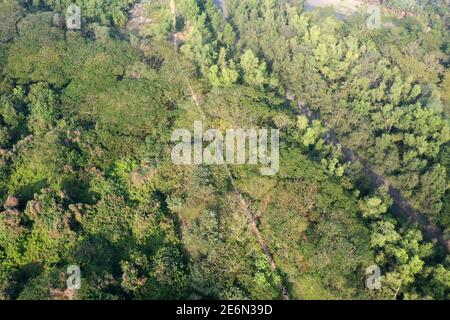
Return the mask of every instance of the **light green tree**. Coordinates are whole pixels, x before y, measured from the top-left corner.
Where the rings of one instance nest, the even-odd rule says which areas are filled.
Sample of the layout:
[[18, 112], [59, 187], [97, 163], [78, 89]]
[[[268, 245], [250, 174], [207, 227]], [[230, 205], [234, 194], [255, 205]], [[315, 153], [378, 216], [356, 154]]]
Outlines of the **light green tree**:
[[266, 69], [266, 62], [260, 62], [258, 58], [251, 49], [247, 49], [242, 55], [240, 61], [240, 65], [242, 69], [243, 73], [243, 78], [245, 83], [257, 87], [261, 87], [268, 82], [267, 70]]

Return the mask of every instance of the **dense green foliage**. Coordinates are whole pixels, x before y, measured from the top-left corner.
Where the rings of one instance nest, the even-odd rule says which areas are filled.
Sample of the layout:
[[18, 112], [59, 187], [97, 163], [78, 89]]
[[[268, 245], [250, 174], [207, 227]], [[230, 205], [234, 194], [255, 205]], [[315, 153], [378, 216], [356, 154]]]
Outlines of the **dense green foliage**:
[[[136, 31], [127, 24], [129, 7], [136, 1], [76, 1], [82, 11], [82, 30], [68, 31], [55, 20], [71, 1], [32, 1], [0, 0], [0, 198], [5, 210], [0, 212], [0, 299], [177, 299], [181, 298], [280, 299], [284, 287], [292, 299], [449, 299], [450, 290], [450, 256], [441, 243], [423, 235], [423, 224], [407, 220], [399, 200], [439, 229], [437, 236], [449, 241], [450, 225], [450, 124], [450, 37], [444, 22], [448, 9], [414, 1], [389, 1], [388, 6], [422, 13], [404, 18], [384, 17], [393, 25], [377, 30], [366, 30], [362, 13], [340, 22], [328, 10], [302, 11], [302, 1], [264, 0], [228, 0], [220, 10], [212, 0], [145, 1], [142, 14], [150, 20]], [[199, 119], [205, 128], [278, 128], [280, 132], [280, 171], [274, 176], [260, 176], [258, 166], [174, 165], [170, 159], [172, 129], [189, 128]], [[374, 264], [382, 268], [381, 290], [369, 290], [365, 285], [367, 267]], [[79, 265], [82, 277], [81, 289], [75, 292], [66, 288], [67, 266]], [[273, 269], [247, 216], [248, 211], [255, 213], [256, 225], [277, 266]]]

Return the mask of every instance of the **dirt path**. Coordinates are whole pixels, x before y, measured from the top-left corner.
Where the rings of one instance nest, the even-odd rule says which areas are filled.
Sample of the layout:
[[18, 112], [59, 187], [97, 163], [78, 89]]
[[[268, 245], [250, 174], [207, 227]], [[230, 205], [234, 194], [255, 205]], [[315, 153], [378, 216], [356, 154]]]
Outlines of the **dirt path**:
[[170, 8], [172, 15], [172, 24], [173, 30], [176, 30], [176, 5], [175, 0], [170, 0]]
[[436, 240], [438, 244], [450, 252], [450, 240], [445, 240], [442, 229], [430, 222], [430, 220], [426, 216], [420, 213], [410, 205], [407, 199], [402, 196], [400, 191], [392, 186], [390, 182], [380, 174], [366, 166], [366, 168], [371, 176], [371, 179], [375, 186], [386, 185], [389, 189], [389, 193], [394, 202], [394, 208], [393, 212], [398, 216], [405, 218], [415, 223], [419, 226], [427, 240]]
[[354, 14], [364, 3], [360, 0], [306, 0], [304, 3], [304, 7], [306, 11], [311, 11], [317, 8], [322, 8], [332, 6], [335, 12], [336, 17], [340, 20], [344, 20], [348, 17]]
[[[447, 252], [450, 252], [450, 240], [446, 240], [442, 230], [431, 222], [427, 217], [416, 210], [409, 202], [406, 198], [402, 196], [400, 191], [394, 187], [390, 181], [371, 167], [369, 163], [357, 155], [353, 150], [344, 147], [344, 156], [345, 160], [350, 162], [359, 161], [364, 165], [364, 170], [370, 178], [371, 183], [375, 188], [385, 184], [388, 187], [390, 196], [392, 197], [394, 203], [393, 208], [393, 212], [397, 217], [401, 217], [409, 220], [417, 224], [423, 232], [425, 239], [430, 240], [436, 240], [439, 245], [447, 250]], [[316, 117], [311, 110], [298, 102], [298, 111], [310, 120], [316, 119]], [[325, 136], [326, 143], [336, 144], [340, 143], [334, 131], [329, 129]], [[287, 99], [291, 101], [294, 99]]]
[[[277, 268], [273, 256], [270, 251], [267, 245], [261, 235], [259, 229], [257, 225], [255, 216], [252, 212], [248, 205], [245, 201], [239, 188], [235, 185], [234, 180], [229, 170], [228, 166], [225, 166], [229, 179], [234, 189], [236, 195], [239, 200], [241, 208], [246, 214], [249, 225], [261, 248], [264, 253], [269, 261], [272, 271], [276, 272]], [[282, 286], [282, 296], [283, 300], [289, 300], [289, 295], [288, 291], [285, 286]]]
[[[277, 268], [273, 257], [261, 234], [257, 224], [257, 220], [245, 200], [240, 190], [236, 185], [229, 169], [227, 165], [225, 165], [226, 172], [236, 195], [239, 201], [241, 208], [245, 213], [251, 230], [268, 260], [272, 271], [276, 272]], [[129, 19], [127, 26], [127, 30], [139, 35], [139, 31], [151, 22], [149, 18], [146, 17], [147, 13], [144, 5], [151, 0], [143, 0], [142, 2], [136, 3], [130, 12]], [[198, 97], [186, 78], [186, 85], [188, 88], [193, 102], [204, 122], [206, 117], [201, 107]], [[172, 21], [176, 24], [176, 8], [174, 0], [170, 0], [169, 4], [173, 17]], [[282, 285], [282, 296], [283, 300], [289, 300], [289, 294], [287, 289]]]
[[[233, 177], [227, 165], [225, 165], [225, 169], [228, 177], [233, 188], [242, 210], [243, 210], [246, 215], [249, 226], [252, 232], [259, 244], [261, 248], [268, 260], [271, 267], [272, 272], [276, 272], [277, 270], [276, 264], [268, 246], [265, 242], [261, 234], [257, 224], [257, 219], [246, 202], [240, 190], [236, 185]], [[197, 109], [203, 120], [207, 118], [206, 117], [202, 109], [197, 96], [192, 88], [189, 84], [189, 88], [191, 95], [191, 97]], [[282, 296], [283, 300], [289, 300], [289, 295], [288, 291], [285, 286], [282, 286]]]
[[129, 12], [127, 25], [126, 26], [126, 30], [135, 33], [139, 34], [140, 31], [144, 29], [152, 23], [151, 19], [146, 15], [147, 11], [146, 6], [151, 0], [143, 0], [135, 4]]

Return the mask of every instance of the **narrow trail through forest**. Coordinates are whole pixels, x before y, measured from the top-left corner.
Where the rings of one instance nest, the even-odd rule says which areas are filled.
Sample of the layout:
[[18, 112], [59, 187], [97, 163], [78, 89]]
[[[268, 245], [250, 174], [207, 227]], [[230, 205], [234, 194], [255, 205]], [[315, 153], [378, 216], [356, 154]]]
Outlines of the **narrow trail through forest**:
[[446, 249], [448, 253], [450, 250], [450, 240], [445, 239], [442, 229], [433, 223], [424, 215], [419, 212], [414, 208], [412, 206], [406, 198], [401, 195], [401, 191], [397, 189], [384, 177], [369, 167], [365, 167], [370, 175], [375, 186], [386, 185], [389, 189], [389, 193], [394, 202], [394, 214], [410, 220], [419, 225], [426, 239], [431, 240], [435, 239], [439, 245]]
[[[271, 267], [272, 272], [277, 272], [277, 268], [272, 254], [268, 246], [264, 240], [261, 234], [257, 224], [257, 219], [251, 210], [250, 207], [245, 200], [240, 190], [235, 183], [234, 179], [229, 169], [228, 165], [224, 165], [228, 177], [233, 188], [242, 210], [243, 210], [246, 215], [249, 226], [252, 232], [259, 244], [261, 248], [268, 260]], [[189, 84], [189, 90], [190, 90], [192, 99], [198, 110], [203, 120], [207, 119], [205, 115], [198, 100], [198, 98], [193, 89]], [[282, 296], [283, 300], [289, 300], [289, 294], [287, 288], [284, 286], [282, 286]]]
[[[267, 258], [271, 268], [272, 272], [277, 272], [277, 266], [268, 246], [264, 240], [258, 227], [256, 216], [253, 213], [244, 198], [240, 190], [235, 183], [234, 179], [229, 169], [228, 164], [224, 166], [234, 192], [241, 208], [246, 215], [249, 227], [253, 235], [254, 235], [264, 254]], [[132, 28], [128, 28], [129, 31], [139, 34], [139, 28], [148, 23], [147, 18], [141, 15], [147, 13], [143, 9], [144, 4], [152, 0], [143, 0], [143, 1], [136, 3], [131, 10], [130, 20], [128, 24]], [[203, 121], [205, 121], [206, 117], [201, 107], [198, 97], [190, 84], [188, 79], [185, 80], [190, 93], [192, 101], [193, 101]], [[174, 0], [170, 0], [169, 5], [173, 17], [172, 21], [174, 28], [176, 23], [176, 5]], [[290, 300], [289, 293], [286, 287], [282, 284], [281, 290], [283, 300]], [[173, 45], [177, 46], [177, 42], [175, 40]], [[220, 0], [219, 3], [223, 3]], [[141, 22], [147, 22], [145, 23], [139, 23]]]
[[[388, 187], [388, 191], [394, 203], [393, 208], [394, 208], [393, 213], [398, 217], [403, 218], [418, 224], [423, 233], [426, 240], [436, 240], [437, 244], [449, 252], [450, 250], [450, 240], [445, 239], [442, 229], [433, 223], [424, 215], [417, 211], [401, 193], [401, 191], [394, 187], [390, 181], [375, 169], [365, 160], [360, 157], [352, 150], [344, 146], [344, 160], [352, 162], [359, 161], [364, 165], [364, 170], [367, 174], [373, 187], [378, 187], [384, 185]], [[299, 113], [306, 116], [311, 121], [317, 118], [313, 116], [313, 112], [303, 104], [298, 102], [297, 107]], [[326, 142], [336, 145], [340, 143], [336, 133], [331, 129], [327, 127]], [[293, 101], [293, 99], [289, 99], [289, 101]]]

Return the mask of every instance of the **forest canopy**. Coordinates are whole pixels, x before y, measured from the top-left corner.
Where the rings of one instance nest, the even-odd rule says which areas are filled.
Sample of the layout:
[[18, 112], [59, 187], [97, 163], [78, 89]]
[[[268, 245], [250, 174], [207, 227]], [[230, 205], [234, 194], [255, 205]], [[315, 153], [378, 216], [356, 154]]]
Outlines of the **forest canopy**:
[[[330, 8], [307, 10], [301, 0], [119, 0], [32, 0], [0, 0], [0, 203], [0, 299], [14, 299], [450, 299], [450, 179], [450, 55], [449, 8], [444, 2], [399, 0], [382, 2], [383, 24], [379, 29], [368, 29], [364, 9], [340, 20]], [[260, 175], [259, 165], [176, 165], [171, 159], [173, 129], [192, 128], [197, 120], [207, 129], [263, 128], [280, 130], [279, 171], [271, 176]], [[80, 8], [80, 29], [67, 28], [67, 9], [72, 2]], [[67, 267], [78, 266], [81, 272], [81, 286], [75, 289], [67, 287]], [[368, 267], [379, 267], [381, 285], [376, 291], [366, 285]]]

